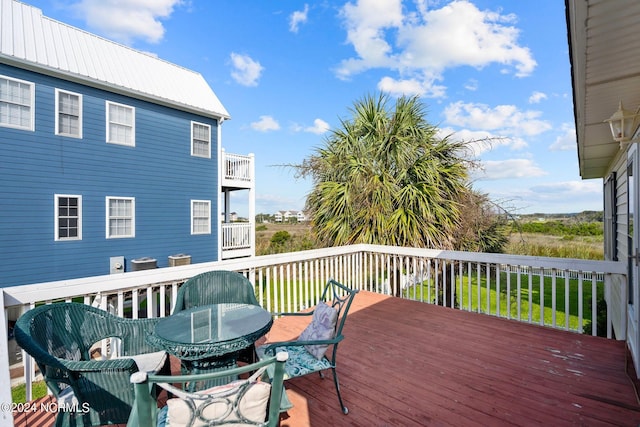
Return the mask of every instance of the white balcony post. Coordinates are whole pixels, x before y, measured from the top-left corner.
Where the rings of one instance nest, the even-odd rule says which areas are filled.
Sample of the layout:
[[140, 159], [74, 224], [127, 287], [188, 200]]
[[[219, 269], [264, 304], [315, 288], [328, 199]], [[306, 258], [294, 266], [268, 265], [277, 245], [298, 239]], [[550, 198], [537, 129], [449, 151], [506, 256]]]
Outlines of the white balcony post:
[[255, 239], [256, 221], [255, 188], [256, 179], [255, 174], [255, 157], [254, 153], [249, 153], [249, 165], [251, 181], [248, 200], [249, 204], [249, 224], [250, 226], [249, 235], [251, 251], [251, 256], [255, 256]]
[[[8, 320], [4, 302], [4, 291], [0, 289], [0, 372], [0, 377], [7, 379], [6, 384], [10, 385], [11, 382], [10, 377], [8, 339]], [[11, 410], [0, 410], [0, 426], [13, 426], [13, 416]], [[11, 387], [7, 386], [8, 387], [0, 387], [0, 402], [7, 404], [12, 402]]]

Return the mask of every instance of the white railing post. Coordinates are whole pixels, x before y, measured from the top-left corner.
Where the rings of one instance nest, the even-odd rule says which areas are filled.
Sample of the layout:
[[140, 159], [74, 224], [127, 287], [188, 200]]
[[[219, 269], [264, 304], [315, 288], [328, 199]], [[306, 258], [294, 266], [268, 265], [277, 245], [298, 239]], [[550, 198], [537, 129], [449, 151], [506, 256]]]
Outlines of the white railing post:
[[[0, 386], [0, 403], [7, 405], [12, 402], [11, 389], [10, 370], [8, 340], [8, 322], [7, 311], [5, 308], [4, 295], [4, 291], [0, 288], [0, 324], [1, 328], [0, 333], [0, 377], [5, 378], [4, 382], [7, 386]], [[4, 410], [0, 410], [0, 426], [4, 426], [8, 427], [13, 426], [13, 415], [11, 410]]]

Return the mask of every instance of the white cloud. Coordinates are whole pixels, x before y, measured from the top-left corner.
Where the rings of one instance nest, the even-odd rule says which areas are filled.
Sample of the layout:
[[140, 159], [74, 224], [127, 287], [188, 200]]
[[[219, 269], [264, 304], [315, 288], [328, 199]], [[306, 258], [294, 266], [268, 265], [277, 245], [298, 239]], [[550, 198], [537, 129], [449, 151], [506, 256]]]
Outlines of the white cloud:
[[552, 151], [569, 151], [577, 149], [577, 139], [574, 125], [568, 124], [563, 124], [562, 129], [563, 133], [557, 137], [555, 141], [550, 145], [549, 150]]
[[542, 194], [553, 195], [553, 194], [560, 195], [570, 195], [578, 193], [587, 194], [600, 194], [602, 190], [602, 182], [598, 180], [585, 180], [581, 181], [568, 181], [543, 184], [531, 187], [531, 191]]
[[479, 180], [494, 180], [520, 178], [527, 178], [538, 177], [546, 175], [547, 173], [528, 159], [507, 159], [509, 160], [493, 161], [482, 161], [482, 170], [474, 177]]
[[306, 23], [308, 15], [309, 7], [306, 3], [302, 11], [297, 11], [293, 12], [290, 16], [290, 21], [289, 30], [292, 32], [297, 33], [301, 23]]
[[543, 100], [547, 99], [547, 95], [543, 92], [535, 91], [529, 98], [529, 103], [531, 104], [535, 104], [539, 103]]
[[374, 68], [387, 68], [398, 72], [398, 78], [386, 77], [378, 85], [398, 93], [404, 93], [408, 90], [434, 97], [444, 97], [444, 87], [437, 85], [446, 69], [462, 66], [471, 66], [479, 69], [493, 63], [501, 64], [515, 71], [516, 76], [526, 76], [532, 72], [536, 64], [529, 49], [518, 44], [519, 31], [514, 25], [515, 19], [514, 15], [502, 15], [498, 12], [482, 11], [469, 1], [456, 0], [439, 9], [428, 10], [426, 2], [417, 2], [417, 11], [404, 14], [401, 0], [356, 0], [345, 5], [341, 12], [347, 31], [347, 40], [355, 49], [356, 57], [343, 60], [337, 70], [338, 77], [346, 79], [355, 74]]
[[319, 118], [318, 118], [314, 120], [314, 122], [313, 126], [308, 127], [304, 128], [304, 131], [307, 132], [316, 134], [320, 135], [326, 132], [330, 129], [330, 125], [325, 121]]
[[260, 120], [251, 123], [251, 128], [261, 132], [265, 132], [279, 130], [280, 126], [278, 122], [272, 117], [267, 115], [262, 115], [264, 116], [260, 116]]
[[236, 53], [231, 53], [230, 57], [233, 68], [231, 75], [236, 82], [244, 86], [256, 86], [264, 68], [258, 61], [253, 60], [250, 56]]
[[[500, 191], [491, 191], [491, 196], [496, 200], [504, 200], [513, 206], [513, 213], [533, 213], [537, 212], [554, 213], [561, 213], [580, 212], [586, 210], [602, 210], [602, 180], [584, 180], [582, 181], [567, 181], [535, 185], [529, 188], [512, 186], [511, 189], [504, 189]], [[540, 206], [544, 206], [544, 210], [541, 210]]]
[[151, 43], [156, 43], [163, 39], [165, 29], [160, 19], [167, 19], [173, 13], [174, 7], [181, 4], [183, 0], [80, 0], [71, 6], [86, 22], [91, 29], [123, 43], [130, 44], [133, 39], [140, 38]]
[[476, 91], [478, 88], [479, 83], [478, 82], [476, 79], [469, 79], [465, 85], [464, 84], [465, 89], [469, 90], [470, 91]]
[[444, 112], [447, 123], [461, 127], [467, 127], [480, 130], [488, 130], [508, 136], [530, 136], [537, 135], [551, 129], [551, 123], [540, 119], [541, 112], [532, 110], [526, 111], [520, 111], [515, 105], [499, 105], [492, 108], [485, 104], [471, 103], [466, 103], [459, 101], [449, 104], [444, 110]]

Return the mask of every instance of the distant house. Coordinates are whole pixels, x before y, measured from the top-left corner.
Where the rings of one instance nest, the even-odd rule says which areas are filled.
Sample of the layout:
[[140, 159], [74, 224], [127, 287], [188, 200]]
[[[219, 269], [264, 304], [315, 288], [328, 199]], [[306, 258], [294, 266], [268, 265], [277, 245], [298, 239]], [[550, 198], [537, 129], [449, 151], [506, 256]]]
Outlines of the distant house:
[[291, 210], [284, 211], [280, 210], [274, 214], [274, 218], [275, 222], [287, 222], [291, 219], [294, 218], [299, 222], [309, 221], [307, 214], [303, 211]]
[[[222, 124], [229, 114], [201, 74], [43, 16], [41, 10], [16, 1], [0, 0], [2, 31], [0, 49], [0, 196], [2, 207], [0, 211], [0, 287], [113, 273], [157, 266], [167, 266], [172, 254], [189, 254], [193, 263], [223, 259], [225, 252], [221, 236], [224, 225], [216, 221], [229, 198], [220, 196], [238, 188], [253, 191], [253, 156], [224, 155], [220, 145]], [[251, 239], [233, 248], [244, 250], [243, 255], [251, 255]], [[236, 174], [227, 172], [232, 166]]]

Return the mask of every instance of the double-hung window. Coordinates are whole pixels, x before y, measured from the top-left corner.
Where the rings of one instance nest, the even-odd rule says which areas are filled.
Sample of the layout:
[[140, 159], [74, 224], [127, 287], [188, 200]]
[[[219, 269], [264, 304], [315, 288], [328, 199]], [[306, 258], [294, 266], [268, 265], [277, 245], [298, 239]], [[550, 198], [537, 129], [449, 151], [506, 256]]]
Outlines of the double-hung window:
[[192, 122], [191, 143], [191, 155], [193, 156], [209, 158], [211, 157], [211, 128], [209, 125], [195, 122]]
[[106, 139], [108, 143], [120, 144], [130, 146], [135, 146], [135, 111], [134, 107], [107, 101], [106, 104], [106, 120], [107, 124], [106, 135]]
[[106, 238], [120, 238], [135, 237], [135, 198], [110, 197], [106, 197]]
[[206, 200], [191, 200], [191, 234], [211, 234], [211, 202]]
[[56, 111], [55, 134], [60, 135], [78, 138], [82, 138], [82, 95], [56, 89]]
[[55, 241], [70, 240], [82, 240], [82, 197], [78, 195], [55, 195]]
[[0, 76], [0, 126], [11, 127], [20, 129], [34, 131], [34, 116], [35, 92], [33, 83], [15, 79], [4, 76]]

